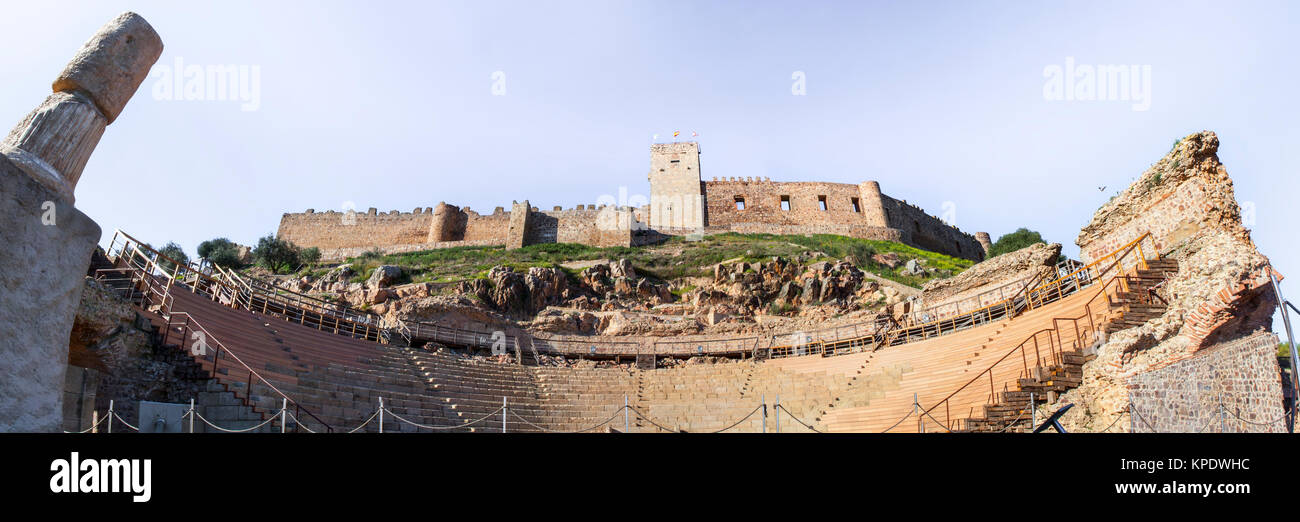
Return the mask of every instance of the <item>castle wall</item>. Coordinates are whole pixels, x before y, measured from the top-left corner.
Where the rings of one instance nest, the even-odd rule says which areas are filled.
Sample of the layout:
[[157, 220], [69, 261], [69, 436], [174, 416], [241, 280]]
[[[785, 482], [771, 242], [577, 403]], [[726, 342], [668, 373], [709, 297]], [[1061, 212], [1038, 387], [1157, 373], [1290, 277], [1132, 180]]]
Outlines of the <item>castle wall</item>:
[[433, 215], [419, 208], [419, 212], [402, 213], [395, 210], [388, 213], [379, 213], [373, 208], [365, 213], [348, 213], [333, 211], [318, 213], [311, 210], [305, 213], [284, 213], [277, 233], [277, 237], [291, 242], [300, 247], [316, 247], [323, 250], [328, 249], [404, 244], [426, 243]]
[[851, 184], [820, 182], [773, 182], [765, 178], [732, 178], [704, 182], [707, 213], [706, 220], [710, 231], [727, 230], [743, 233], [798, 234], [835, 234], [867, 239], [897, 241], [927, 250], [967, 259], [982, 260], [985, 250], [977, 238], [948, 225], [920, 208], [881, 194], [878, 183]]
[[889, 227], [901, 230], [906, 238], [904, 242], [915, 247], [956, 257], [978, 261], [983, 259], [985, 252], [984, 248], [975, 236], [964, 232], [943, 222], [940, 218], [930, 215], [920, 208], [907, 202], [881, 195], [882, 207]]

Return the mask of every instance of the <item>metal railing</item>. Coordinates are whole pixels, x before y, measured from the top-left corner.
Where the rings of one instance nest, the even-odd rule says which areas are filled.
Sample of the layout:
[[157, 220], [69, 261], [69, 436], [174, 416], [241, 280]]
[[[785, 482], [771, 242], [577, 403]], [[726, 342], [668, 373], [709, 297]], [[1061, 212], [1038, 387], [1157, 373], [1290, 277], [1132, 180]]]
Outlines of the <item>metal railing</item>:
[[[1043, 291], [1045, 295], [1062, 294], [1063, 282], [1081, 273], [1088, 273], [1090, 281], [1101, 280], [1106, 274], [1115, 273], [1084, 306], [1084, 314], [1077, 317], [1052, 317], [1050, 327], [1036, 331], [970, 380], [924, 411], [918, 419], [918, 430], [922, 429], [925, 417], [938, 422], [932, 413], [942, 407], [945, 419], [939, 426], [946, 430], [954, 431], [955, 420], [952, 416], [951, 405], [953, 397], [987, 377], [990, 388], [986, 404], [993, 404], [998, 399], [994, 373], [1020, 362], [1019, 378], [1028, 378], [1036, 368], [1062, 364], [1067, 345], [1077, 350], [1092, 343], [1099, 334], [1097, 312], [1109, 311], [1114, 303], [1113, 295], [1129, 291], [1133, 280], [1138, 276], [1126, 273], [1130, 270], [1124, 262], [1129, 259], [1133, 270], [1147, 268], [1145, 253], [1140, 245], [1143, 240], [1149, 238], [1149, 234], [1145, 234], [1119, 251], [1112, 253], [1060, 279], [1039, 287], [1034, 291]], [[1074, 334], [1072, 339], [1063, 339], [1058, 323], [1069, 322]], [[1106, 309], [1094, 311], [1094, 306], [1100, 297], [1106, 297]], [[1087, 272], [1089, 267], [1102, 266], [1095, 272]], [[970, 419], [973, 415], [968, 413], [962, 420]], [[1008, 391], [1004, 380], [1003, 391]], [[1029, 360], [1035, 361], [1031, 367]], [[1110, 261], [1108, 265], [1101, 264]]]
[[[207, 293], [213, 300], [219, 300], [222, 294], [213, 292], [206, 284], [217, 280], [196, 271], [188, 264], [178, 262], [131, 238], [121, 243], [121, 247], [115, 251], [110, 249], [105, 252], [118, 268], [97, 271], [104, 272], [125, 270], [130, 274], [131, 288], [141, 291], [141, 308], [157, 306], [157, 312], [166, 322], [161, 343], [165, 345], [170, 338], [173, 327], [179, 326], [181, 350], [187, 350], [200, 361], [204, 361], [208, 345], [215, 344], [210, 373], [213, 378], [223, 382], [219, 368], [223, 353], [248, 372], [243, 400], [246, 405], [256, 408], [253, 398], [253, 386], [259, 382], [294, 406], [299, 415], [304, 414], [318, 422], [329, 432], [330, 426], [299, 403], [291, 398], [241, 359], [218, 338], [200, 324], [187, 312], [173, 310], [174, 299], [171, 293], [172, 285], [179, 281], [200, 295]], [[173, 265], [171, 271], [157, 260], [162, 259]], [[118, 244], [116, 233], [109, 247]], [[199, 292], [201, 282], [205, 284], [205, 292]], [[183, 315], [185, 322], [175, 321]], [[202, 334], [200, 337], [186, 334]], [[193, 353], [197, 348], [201, 353]], [[223, 288], [219, 284], [214, 288]]]

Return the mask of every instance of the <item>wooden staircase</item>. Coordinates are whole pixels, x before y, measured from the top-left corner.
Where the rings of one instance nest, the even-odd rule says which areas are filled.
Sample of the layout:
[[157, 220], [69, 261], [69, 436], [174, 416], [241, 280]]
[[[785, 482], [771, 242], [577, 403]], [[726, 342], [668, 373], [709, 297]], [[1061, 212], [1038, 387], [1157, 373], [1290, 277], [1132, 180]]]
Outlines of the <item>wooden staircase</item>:
[[[983, 416], [967, 418], [962, 426], [954, 426], [953, 432], [1021, 432], [1033, 430], [1031, 408], [1043, 403], [1054, 402], [1057, 395], [1078, 386], [1082, 380], [1084, 364], [1097, 356], [1091, 352], [1093, 346], [1080, 350], [1065, 351], [1061, 355], [1061, 363], [1038, 366], [1016, 382], [1016, 389], [999, 391], [994, 402], [984, 406]], [[1135, 274], [1126, 278], [1126, 289], [1116, 293], [1101, 329], [1107, 334], [1143, 325], [1148, 321], [1164, 314], [1168, 306], [1157, 290], [1180, 269], [1175, 259], [1159, 259], [1147, 262], [1147, 268], [1135, 270]]]

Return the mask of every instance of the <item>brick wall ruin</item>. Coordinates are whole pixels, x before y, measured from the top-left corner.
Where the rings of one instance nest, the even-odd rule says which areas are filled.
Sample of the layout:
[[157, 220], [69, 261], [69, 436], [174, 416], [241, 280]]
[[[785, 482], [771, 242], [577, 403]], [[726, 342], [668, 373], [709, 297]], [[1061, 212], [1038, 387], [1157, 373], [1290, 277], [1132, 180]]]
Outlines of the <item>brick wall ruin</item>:
[[1276, 334], [1265, 332], [1205, 348], [1192, 357], [1131, 377], [1128, 382], [1128, 393], [1131, 407], [1136, 413], [1129, 422], [1132, 432], [1258, 432], [1281, 433], [1286, 431], [1286, 422], [1272, 422], [1283, 417], [1281, 374], [1276, 354], [1278, 341]]

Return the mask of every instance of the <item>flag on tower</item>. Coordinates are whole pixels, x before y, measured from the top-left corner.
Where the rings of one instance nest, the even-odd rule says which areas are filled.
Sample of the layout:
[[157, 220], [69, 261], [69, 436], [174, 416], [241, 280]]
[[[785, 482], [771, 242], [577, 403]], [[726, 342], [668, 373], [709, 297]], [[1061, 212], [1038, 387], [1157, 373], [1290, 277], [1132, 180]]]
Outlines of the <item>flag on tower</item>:
[[674, 137], [675, 138], [679, 136], [680, 132], [678, 131], [674, 131], [673, 135]]
[[692, 135], [693, 138], [698, 137], [698, 133], [694, 131], [693, 130]]

